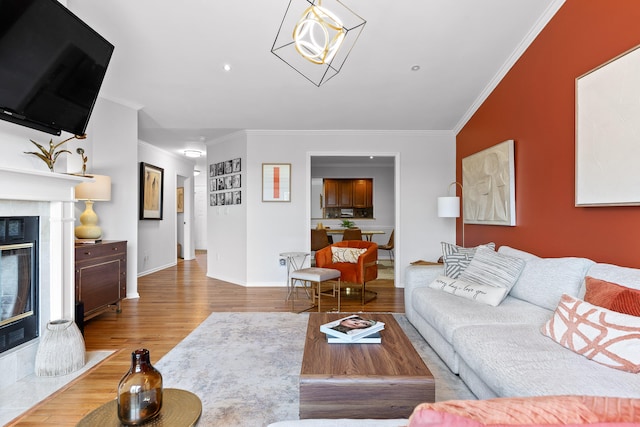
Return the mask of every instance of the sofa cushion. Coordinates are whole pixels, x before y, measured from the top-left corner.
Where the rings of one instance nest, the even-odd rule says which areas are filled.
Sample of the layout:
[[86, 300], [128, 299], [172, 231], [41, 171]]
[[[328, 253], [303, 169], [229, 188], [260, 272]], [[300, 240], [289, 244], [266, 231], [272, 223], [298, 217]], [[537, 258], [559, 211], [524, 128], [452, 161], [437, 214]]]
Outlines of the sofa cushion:
[[[539, 332], [540, 324], [496, 324], [494, 325], [475, 325], [459, 328], [455, 331], [452, 342], [459, 358], [498, 396], [581, 395], [640, 398], [640, 375], [607, 367], [594, 362], [563, 347]], [[491, 309], [496, 310], [513, 298], [507, 297], [501, 306]]]
[[[449, 243], [441, 242], [445, 271], [445, 275], [452, 278], [457, 278], [462, 271], [469, 265], [475, 253], [477, 247], [467, 248], [462, 247]], [[495, 243], [491, 242], [481, 246], [485, 246], [495, 251]]]
[[622, 313], [640, 316], [640, 290], [632, 289], [607, 281], [587, 276], [585, 280], [585, 285], [586, 291], [584, 297], [585, 301], [594, 305]]
[[[638, 268], [623, 267], [616, 265], [600, 263], [596, 263], [590, 267], [585, 276], [587, 276], [615, 283], [621, 286], [633, 289], [640, 290], [640, 269]], [[581, 293], [577, 296], [581, 299], [584, 294], [584, 284]]]
[[332, 263], [352, 263], [356, 264], [360, 255], [364, 253], [368, 249], [361, 248], [337, 247], [331, 246], [332, 256]]
[[565, 294], [562, 298], [552, 318], [543, 325], [541, 329], [542, 333], [563, 346], [594, 361], [606, 366], [634, 373], [640, 372], [640, 318], [619, 313], [599, 307]]
[[454, 279], [444, 276], [439, 276], [428, 286], [433, 289], [438, 289], [457, 296], [493, 306], [499, 305], [507, 294], [508, 289], [484, 284], [472, 283], [458, 279]]
[[463, 281], [489, 286], [493, 286], [505, 289], [507, 292], [514, 286], [520, 275], [526, 262], [520, 258], [510, 256], [498, 253], [486, 247], [481, 247], [477, 248], [474, 256], [467, 268], [462, 271], [458, 278]]
[[531, 253], [503, 245], [498, 250], [498, 252], [507, 255], [520, 258], [525, 260], [534, 259], [539, 259], [539, 257]]
[[503, 301], [498, 307], [482, 304], [431, 288], [427, 287], [413, 290], [411, 303], [414, 310], [445, 338], [450, 343], [454, 333], [458, 328], [476, 324], [489, 325], [530, 323], [535, 324], [536, 328], [548, 320], [552, 313], [551, 311], [508, 296]]
[[526, 260], [525, 266], [518, 280], [510, 292], [511, 296], [527, 301], [550, 310], [554, 310], [563, 294], [577, 296], [582, 285], [587, 270], [595, 263], [585, 258], [565, 257], [567, 258], [539, 258]]

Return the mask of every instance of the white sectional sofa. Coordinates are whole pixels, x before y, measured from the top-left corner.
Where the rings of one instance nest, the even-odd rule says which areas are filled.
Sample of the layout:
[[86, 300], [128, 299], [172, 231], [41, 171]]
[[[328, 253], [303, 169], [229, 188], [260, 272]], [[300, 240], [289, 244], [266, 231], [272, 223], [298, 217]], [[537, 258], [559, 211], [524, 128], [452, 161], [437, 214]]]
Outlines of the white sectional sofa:
[[454, 373], [458, 374], [479, 399], [501, 397], [555, 395], [586, 395], [640, 398], [640, 374], [628, 372], [601, 365], [564, 347], [541, 333], [541, 326], [550, 319], [563, 293], [582, 298], [585, 292], [584, 284], [586, 275], [640, 290], [640, 270], [598, 263], [582, 258], [543, 258], [503, 245], [497, 253], [525, 259], [525, 266], [511, 291], [498, 306], [484, 304], [428, 287], [436, 278], [444, 273], [442, 266], [409, 266], [405, 274], [405, 311], [409, 320], [440, 356]]
[[[640, 269], [597, 263], [584, 258], [542, 258], [504, 245], [496, 253], [523, 260], [524, 265], [506, 296], [495, 306], [462, 297], [428, 286], [445, 273], [443, 265], [412, 265], [405, 271], [405, 311], [408, 319], [453, 372], [459, 376], [479, 399], [550, 396], [539, 401], [542, 405], [531, 413], [545, 416], [544, 405], [572, 397], [597, 396], [595, 407], [600, 408], [619, 404], [607, 402], [607, 398], [636, 398], [619, 406], [636, 420], [640, 407], [640, 373], [632, 373], [602, 365], [564, 347], [542, 333], [540, 328], [552, 318], [563, 294], [581, 298], [585, 295], [585, 280], [587, 276], [615, 283], [631, 289], [640, 290]], [[318, 419], [282, 421], [268, 427], [389, 427], [406, 426], [410, 420], [341, 420]], [[499, 399], [498, 404], [510, 408], [513, 399]], [[465, 401], [451, 401], [452, 407], [464, 408]], [[575, 409], [566, 412], [587, 412], [581, 404]], [[496, 400], [482, 400], [480, 404], [495, 405]], [[637, 319], [636, 330], [640, 329], [640, 318]], [[636, 349], [640, 343], [637, 337]]]

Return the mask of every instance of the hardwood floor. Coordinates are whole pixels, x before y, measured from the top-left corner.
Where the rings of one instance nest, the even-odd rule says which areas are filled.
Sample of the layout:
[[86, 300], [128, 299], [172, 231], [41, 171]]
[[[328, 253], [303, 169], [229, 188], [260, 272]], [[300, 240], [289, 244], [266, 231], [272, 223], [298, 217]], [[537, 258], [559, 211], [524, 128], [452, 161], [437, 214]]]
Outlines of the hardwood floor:
[[[285, 312], [291, 309], [290, 303], [285, 301], [285, 287], [247, 288], [206, 277], [206, 255], [200, 252], [194, 261], [179, 261], [177, 266], [138, 278], [139, 299], [123, 300], [121, 313], [107, 312], [85, 323], [85, 341], [87, 351], [112, 349], [116, 353], [81, 377], [13, 421], [7, 426], [73, 426], [88, 413], [115, 397], [119, 380], [129, 368], [131, 351], [141, 347], [149, 349], [153, 364], [176, 345], [213, 312]], [[367, 289], [377, 292], [377, 298], [362, 306], [359, 299], [342, 299], [341, 312], [404, 312], [403, 289], [396, 289], [391, 280], [377, 280], [367, 284]], [[328, 298], [322, 302], [323, 307], [331, 307], [332, 299]], [[296, 307], [303, 308], [302, 299]]]

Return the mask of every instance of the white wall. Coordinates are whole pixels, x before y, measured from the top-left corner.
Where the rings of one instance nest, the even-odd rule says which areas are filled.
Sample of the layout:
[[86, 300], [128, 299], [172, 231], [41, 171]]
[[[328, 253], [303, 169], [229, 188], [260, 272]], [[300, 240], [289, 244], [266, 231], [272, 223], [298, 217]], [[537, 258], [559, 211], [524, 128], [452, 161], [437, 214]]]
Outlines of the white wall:
[[[455, 135], [448, 131], [247, 131], [208, 146], [208, 159], [222, 160], [241, 154], [246, 146], [246, 155], [241, 155], [243, 172], [242, 182], [243, 200], [242, 209], [230, 208], [225, 215], [217, 208], [209, 207], [208, 262], [208, 276], [250, 286], [285, 286], [286, 270], [278, 265], [279, 253], [287, 251], [303, 251], [310, 247], [310, 210], [308, 201], [310, 196], [310, 154], [341, 153], [356, 155], [396, 155], [396, 168], [395, 193], [397, 198], [396, 219], [396, 261], [401, 273], [409, 263], [418, 259], [435, 260], [440, 256], [440, 241], [453, 241], [455, 234], [455, 222], [437, 216], [436, 197], [445, 194], [449, 183], [455, 179]], [[292, 163], [292, 191], [291, 202], [267, 203], [261, 201], [262, 163]], [[215, 251], [221, 259], [213, 259]], [[398, 285], [403, 286], [401, 277]]]
[[[98, 97], [87, 131], [87, 141], [74, 141], [69, 145], [73, 154], [69, 163], [71, 172], [80, 171], [81, 163], [76, 163], [80, 158], [73, 147], [82, 146], [88, 158], [87, 172], [110, 176], [112, 181], [112, 196], [110, 202], [96, 202], [94, 208], [99, 218], [99, 223], [103, 232], [102, 240], [127, 240], [127, 298], [138, 298], [137, 281], [138, 272], [137, 257], [138, 242], [137, 223], [137, 191], [133, 191], [137, 182], [137, 157], [138, 109]], [[76, 225], [79, 225], [79, 217], [85, 207], [84, 202], [77, 202], [75, 208]]]
[[[137, 262], [140, 276], [148, 274], [177, 264], [177, 228], [178, 215], [176, 211], [176, 189], [178, 185], [178, 175], [182, 176], [185, 198], [185, 212], [182, 216], [185, 224], [183, 252], [186, 259], [194, 259], [194, 250], [190, 236], [193, 201], [193, 175], [194, 161], [174, 155], [142, 141], [138, 142], [138, 161], [147, 163], [160, 168], [164, 169], [163, 204], [163, 220], [138, 220], [138, 245]], [[134, 192], [138, 195], [138, 179], [132, 184]], [[136, 202], [135, 207], [138, 216], [138, 206]]]
[[247, 200], [256, 196], [251, 194], [247, 181], [261, 179], [261, 175], [250, 177], [252, 168], [247, 166], [248, 158], [246, 147], [247, 136], [245, 132], [238, 132], [207, 145], [207, 165], [206, 174], [209, 181], [209, 165], [241, 157], [241, 192], [242, 201], [241, 205], [219, 206], [207, 206], [207, 276], [243, 285], [247, 284], [247, 245], [253, 244], [253, 239], [247, 235], [247, 220], [248, 204]]

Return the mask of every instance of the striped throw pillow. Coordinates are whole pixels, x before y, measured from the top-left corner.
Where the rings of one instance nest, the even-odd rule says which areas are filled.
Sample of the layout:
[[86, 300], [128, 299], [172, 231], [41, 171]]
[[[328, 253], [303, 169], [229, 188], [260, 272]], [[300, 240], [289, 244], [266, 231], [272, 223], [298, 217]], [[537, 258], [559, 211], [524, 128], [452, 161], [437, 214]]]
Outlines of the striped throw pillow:
[[[441, 242], [443, 257], [445, 276], [456, 279], [464, 269], [468, 266], [475, 254], [477, 247], [470, 248], [466, 248], [449, 243]], [[495, 243], [491, 242], [484, 245], [478, 246], [479, 247], [484, 246], [493, 250], [495, 250]]]
[[468, 282], [507, 289], [507, 292], [514, 286], [524, 268], [526, 262], [522, 259], [502, 254], [485, 247], [479, 247], [476, 251], [475, 255], [466, 269], [459, 275], [459, 279]]
[[563, 346], [596, 362], [609, 367], [629, 372], [640, 373], [640, 318], [605, 309], [568, 295], [564, 293], [551, 319], [544, 324], [541, 329], [542, 333]]

